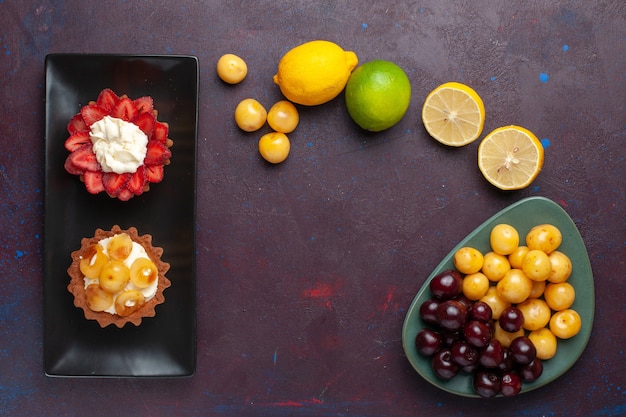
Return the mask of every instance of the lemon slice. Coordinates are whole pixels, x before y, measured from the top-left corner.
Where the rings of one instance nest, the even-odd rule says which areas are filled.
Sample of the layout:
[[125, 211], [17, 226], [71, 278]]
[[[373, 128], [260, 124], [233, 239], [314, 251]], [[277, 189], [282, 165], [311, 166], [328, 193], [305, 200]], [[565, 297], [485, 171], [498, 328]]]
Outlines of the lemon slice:
[[487, 135], [481, 142], [478, 149], [478, 166], [485, 178], [493, 185], [503, 190], [514, 190], [526, 187], [535, 179], [541, 170], [544, 160], [544, 150], [542, 144], [532, 132], [520, 126], [504, 126], [496, 129]]
[[466, 145], [476, 140], [482, 132], [485, 119], [485, 111], [482, 99], [473, 89], [466, 85], [456, 82], [448, 82], [437, 87], [426, 97], [422, 111], [422, 120], [427, 131], [433, 138], [445, 145], [457, 147]]

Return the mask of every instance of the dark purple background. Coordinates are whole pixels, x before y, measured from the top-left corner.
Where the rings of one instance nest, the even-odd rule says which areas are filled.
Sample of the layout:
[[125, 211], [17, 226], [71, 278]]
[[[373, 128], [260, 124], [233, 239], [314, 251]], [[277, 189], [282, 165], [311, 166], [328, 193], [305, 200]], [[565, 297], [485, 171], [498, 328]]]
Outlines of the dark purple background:
[[[0, 416], [35, 416], [133, 415], [138, 416], [548, 416], [557, 415], [612, 417], [626, 414], [624, 269], [626, 230], [624, 219], [626, 108], [626, 12], [623, 1], [413, 1], [409, 2], [287, 1], [173, 2], [127, 0], [98, 2], [0, 0], [0, 221]], [[200, 64], [200, 95], [198, 143], [197, 284], [198, 351], [196, 376], [172, 380], [52, 379], [43, 375], [42, 313], [42, 255], [44, 160], [44, 57], [57, 52], [171, 54], [196, 55]], [[412, 370], [401, 349], [401, 327], [407, 307], [432, 269], [459, 240], [499, 209], [532, 194], [552, 198], [571, 215], [586, 242], [596, 282], [596, 312], [593, 335], [585, 352], [569, 373], [547, 386], [514, 399], [474, 400], [452, 396], [429, 385]], [[365, 134], [349, 119], [341, 96], [326, 105], [301, 109], [301, 124], [291, 136], [293, 152], [279, 167], [263, 163], [255, 148], [260, 132], [245, 135], [234, 126], [233, 109], [242, 98], [255, 97], [268, 107], [282, 97], [272, 80], [279, 58], [293, 46], [317, 38], [332, 40], [357, 53], [361, 63], [376, 59], [390, 59], [405, 69], [414, 87], [408, 115], [395, 127], [380, 134]], [[461, 149], [445, 149], [426, 135], [419, 117], [425, 95], [439, 84], [453, 79], [473, 86], [485, 101], [487, 117], [484, 134], [501, 125], [519, 124], [535, 132], [547, 149], [544, 171], [528, 189], [507, 193], [494, 189], [481, 177], [476, 164], [477, 142]], [[239, 86], [224, 85], [215, 75], [215, 62], [227, 51], [241, 55], [249, 65], [249, 77]]]

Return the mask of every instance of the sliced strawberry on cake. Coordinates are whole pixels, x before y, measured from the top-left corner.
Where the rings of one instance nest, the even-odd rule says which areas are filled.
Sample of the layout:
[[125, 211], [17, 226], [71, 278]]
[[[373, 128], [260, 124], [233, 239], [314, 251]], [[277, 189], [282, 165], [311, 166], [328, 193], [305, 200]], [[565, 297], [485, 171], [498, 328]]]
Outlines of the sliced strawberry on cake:
[[164, 166], [170, 164], [172, 140], [168, 138], [169, 130], [168, 124], [157, 120], [158, 111], [154, 109], [153, 99], [148, 96], [131, 99], [125, 95], [119, 96], [110, 89], [105, 89], [100, 92], [96, 101], [88, 102], [68, 123], [67, 128], [69, 135], [65, 142], [65, 147], [70, 153], [65, 162], [65, 168], [68, 173], [79, 176], [89, 193], [94, 194], [105, 192], [111, 197], [124, 201], [149, 190], [149, 184], [163, 181]]

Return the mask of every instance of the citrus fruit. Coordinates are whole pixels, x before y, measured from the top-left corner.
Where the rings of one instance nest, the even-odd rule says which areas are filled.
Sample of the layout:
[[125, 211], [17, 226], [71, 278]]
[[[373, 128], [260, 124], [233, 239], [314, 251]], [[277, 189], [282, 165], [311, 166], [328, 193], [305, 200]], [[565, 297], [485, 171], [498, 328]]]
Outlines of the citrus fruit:
[[482, 99], [472, 88], [464, 84], [456, 82], [448, 82], [439, 86], [429, 93], [425, 100], [422, 110], [422, 121], [428, 133], [435, 139], [441, 143], [450, 146], [458, 147], [466, 145], [476, 140], [481, 134], [485, 119], [485, 111]]
[[261, 156], [267, 161], [274, 164], [277, 164], [284, 161], [288, 157], [290, 150], [290, 142], [288, 138], [284, 133], [278, 132], [271, 132], [264, 135], [260, 138], [258, 146]]
[[485, 178], [493, 185], [503, 190], [514, 190], [527, 187], [538, 175], [543, 165], [544, 159], [544, 150], [541, 143], [533, 133], [521, 126], [505, 126], [494, 130], [485, 137], [481, 142], [478, 149], [478, 166]]
[[235, 110], [235, 121], [239, 128], [247, 132], [252, 132], [258, 130], [265, 124], [267, 116], [267, 112], [263, 105], [253, 98], [246, 98], [238, 104]]
[[405, 72], [399, 66], [392, 62], [383, 60], [374, 60], [359, 66], [351, 75], [346, 86], [345, 98], [347, 109], [352, 119], [362, 128], [369, 131], [378, 132], [390, 128], [401, 120], [409, 107], [411, 95], [411, 87], [410, 82]]
[[219, 78], [225, 82], [231, 84], [236, 84], [242, 81], [247, 76], [247, 66], [244, 60], [238, 56], [233, 54], [225, 54], [219, 58], [216, 68]]
[[345, 51], [338, 45], [332, 42], [323, 40], [314, 40], [295, 47], [289, 51], [280, 59], [277, 72], [272, 79], [279, 86], [281, 91], [286, 98], [295, 103], [308, 106], [323, 104], [333, 99], [343, 91], [351, 73], [358, 63], [358, 59], [355, 53], [351, 51]]

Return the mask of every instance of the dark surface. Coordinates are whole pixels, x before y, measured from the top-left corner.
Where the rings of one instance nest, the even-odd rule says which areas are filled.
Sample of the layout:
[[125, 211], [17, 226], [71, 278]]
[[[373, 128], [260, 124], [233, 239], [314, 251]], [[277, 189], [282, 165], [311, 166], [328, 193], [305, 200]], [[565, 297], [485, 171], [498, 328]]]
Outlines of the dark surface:
[[[127, 0], [94, 2], [0, 1], [0, 140], [1, 212], [0, 257], [0, 414], [9, 416], [110, 415], [169, 416], [618, 416], [626, 414], [625, 343], [625, 189], [626, 15], [623, 1], [508, 1], [340, 2], [328, 1], [144, 2]], [[61, 52], [196, 55], [200, 66], [196, 240], [197, 256], [197, 369], [194, 377], [181, 379], [57, 379], [44, 376], [43, 314], [44, 136], [44, 59], [47, 54]], [[431, 271], [464, 236], [497, 211], [527, 196], [546, 196], [561, 205], [575, 221], [586, 244], [595, 278], [596, 310], [591, 339], [579, 361], [558, 381], [514, 399], [476, 400], [450, 395], [430, 385], [412, 369], [402, 350], [401, 327], [409, 304]], [[261, 161], [255, 146], [260, 133], [244, 134], [233, 124], [233, 109], [242, 98], [255, 97], [268, 107], [282, 96], [272, 80], [279, 58], [293, 46], [319, 37], [332, 40], [357, 53], [361, 62], [386, 58], [404, 67], [412, 84], [412, 104], [400, 124], [380, 134], [365, 134], [349, 119], [341, 96], [323, 106], [302, 109], [299, 128], [290, 135], [293, 151], [285, 163], [273, 167]], [[528, 189], [506, 193], [494, 189], [481, 176], [476, 163], [477, 142], [461, 149], [446, 149], [427, 136], [419, 118], [423, 98], [438, 84], [452, 79], [470, 84], [484, 99], [487, 116], [484, 133], [502, 125], [519, 124], [535, 132], [547, 148], [544, 170]], [[241, 55], [249, 65], [249, 77], [238, 86], [225, 85], [215, 76], [215, 62], [226, 51]]]
[[[196, 354], [196, 319], [194, 299], [195, 291], [195, 200], [198, 67], [196, 58], [179, 56], [130, 56], [82, 54], [51, 54], [46, 57], [46, 159], [44, 247], [44, 370], [51, 376], [187, 376], [194, 374]], [[133, 99], [150, 94], [158, 111], [158, 120], [170, 123], [169, 137], [176, 139], [173, 149], [172, 164], [166, 166], [163, 182], [152, 184], [149, 192], [128, 201], [110, 198], [104, 193], [90, 195], [76, 176], [68, 175], [63, 166], [68, 154], [63, 145], [68, 136], [67, 123], [83, 105], [94, 99], [104, 87], [126, 94]], [[72, 295], [66, 289], [68, 261], [67, 254], [79, 249], [82, 237], [92, 237], [97, 228], [108, 230], [116, 224], [125, 229], [134, 226], [140, 235], [151, 234], [155, 245], [164, 249], [164, 261], [171, 265], [166, 277], [175, 285], [165, 290], [167, 303], [156, 307], [157, 314], [154, 319], [147, 319], [139, 326], [127, 325], [120, 329], [113, 326], [103, 329], [94, 321], [85, 320], [82, 310], [75, 308]]]

